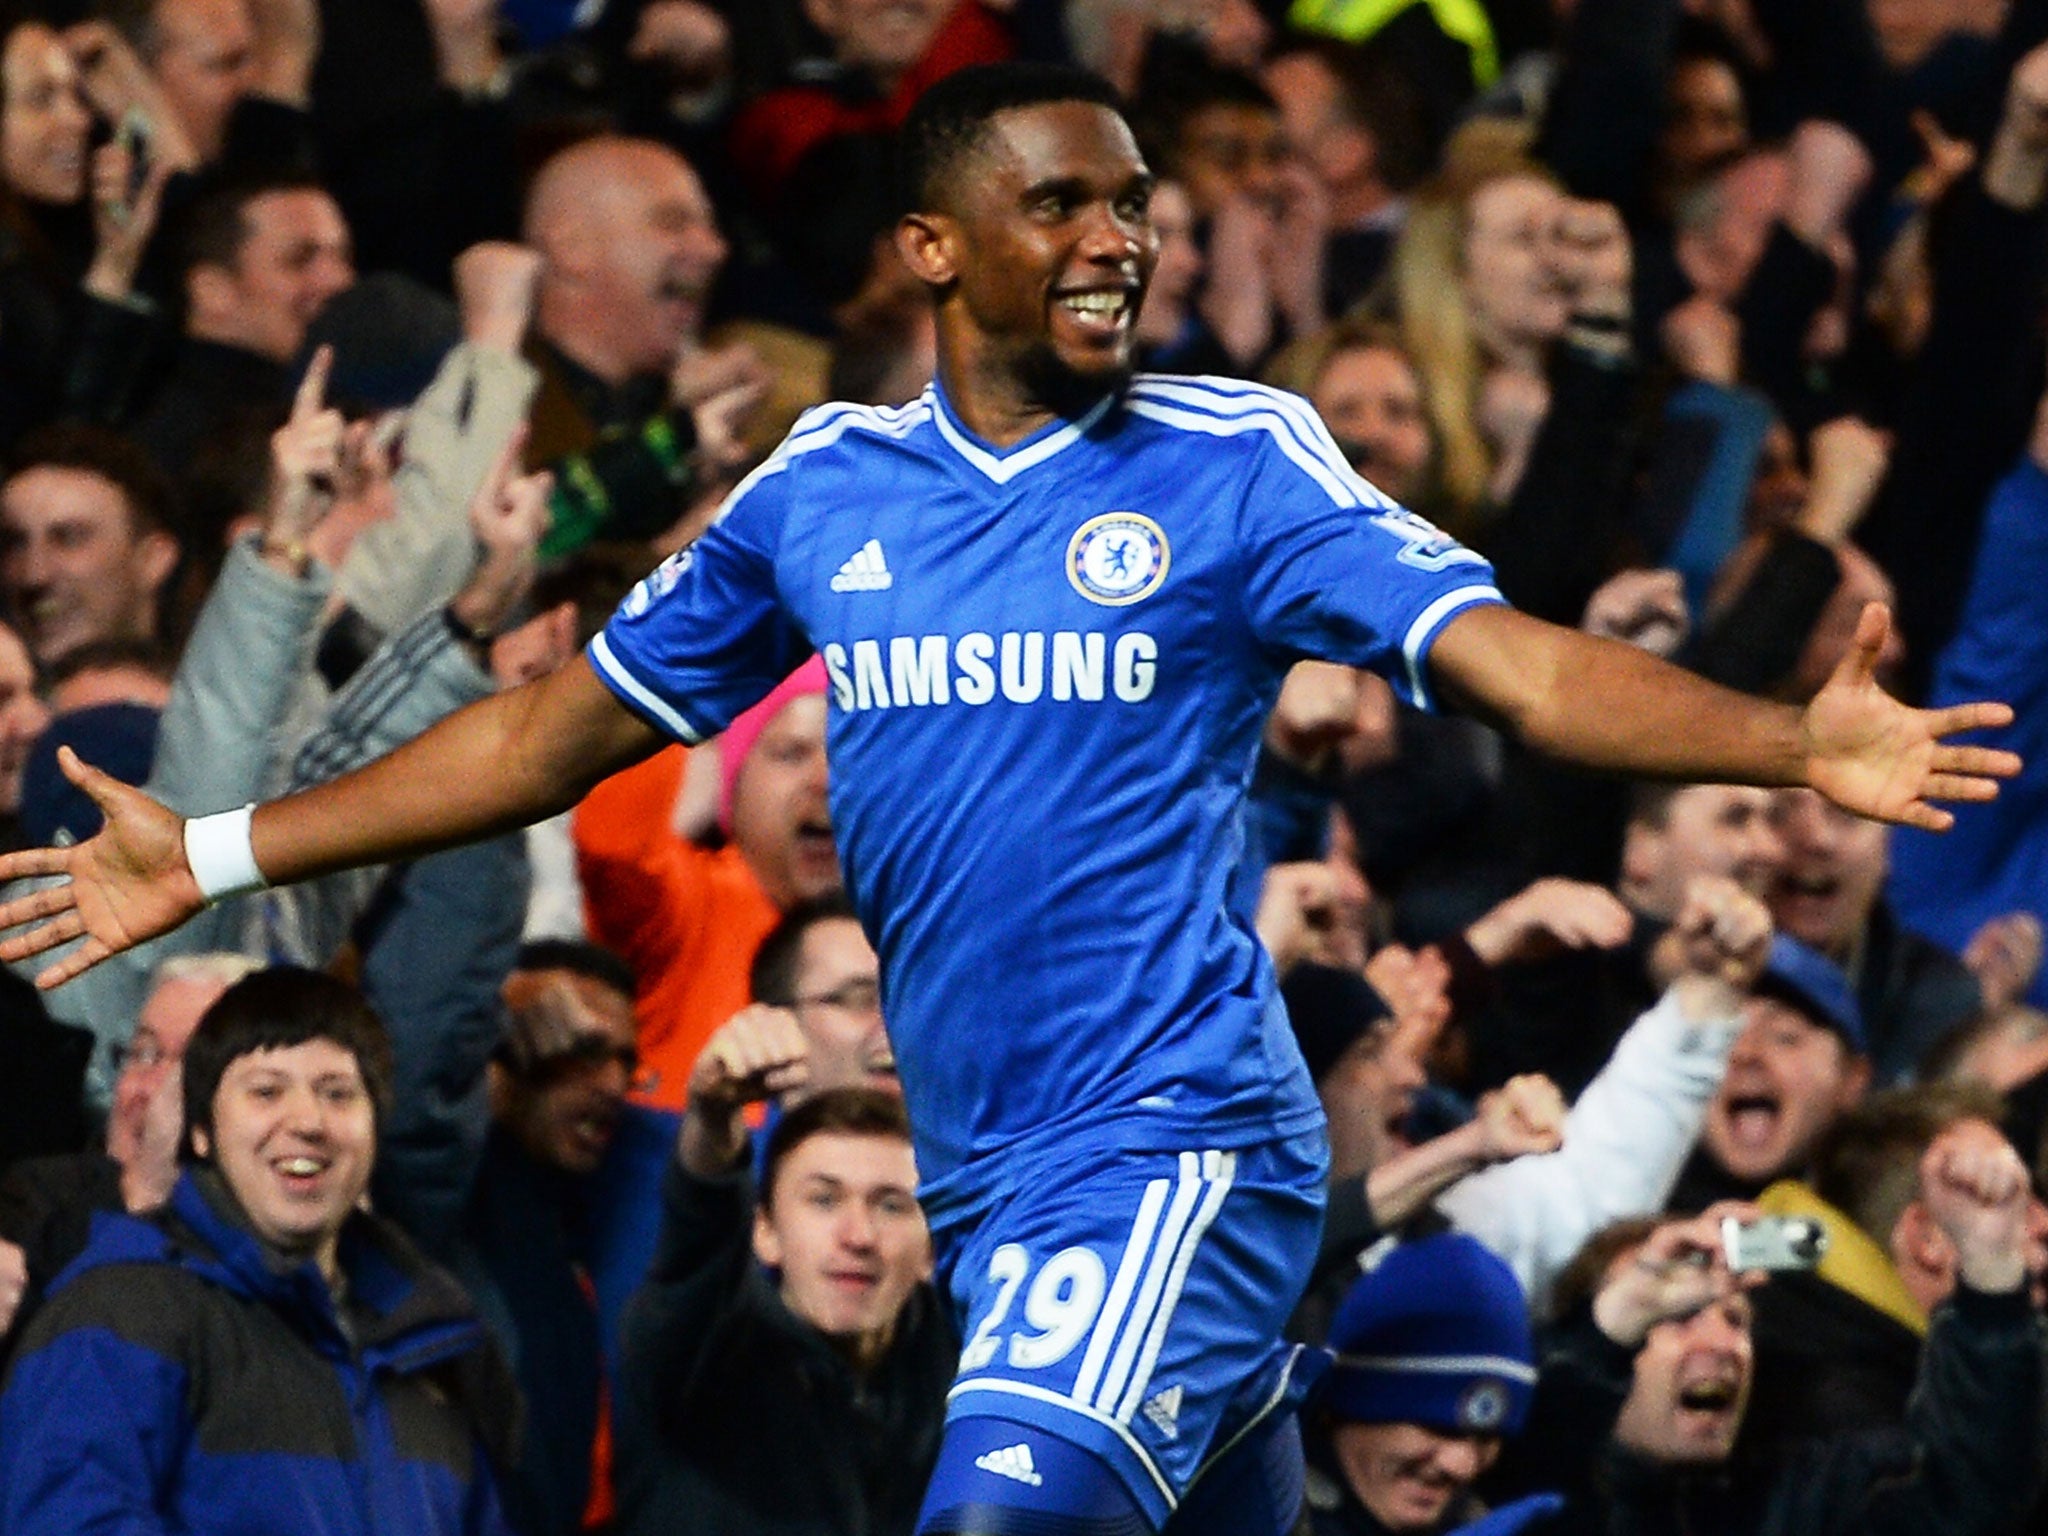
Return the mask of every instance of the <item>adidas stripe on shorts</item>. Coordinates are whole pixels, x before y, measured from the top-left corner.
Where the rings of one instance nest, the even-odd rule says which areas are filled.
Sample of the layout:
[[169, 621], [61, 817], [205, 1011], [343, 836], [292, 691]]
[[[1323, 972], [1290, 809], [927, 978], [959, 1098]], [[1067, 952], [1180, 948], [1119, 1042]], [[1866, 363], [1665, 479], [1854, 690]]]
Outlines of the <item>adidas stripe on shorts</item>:
[[[1165, 1523], [1205, 1464], [1275, 1413], [1292, 1411], [1302, 1385], [1293, 1347], [1280, 1342], [1281, 1329], [1298, 1300], [1319, 1242], [1325, 1164], [1318, 1133], [1247, 1149], [1168, 1152], [1103, 1150], [1039, 1167], [971, 1226], [935, 1230], [943, 1277], [962, 1321], [963, 1355], [948, 1401], [948, 1423], [975, 1416], [1010, 1420], [1085, 1450], [1115, 1470], [1156, 1527]], [[976, 1501], [1000, 1505], [1018, 1489], [1030, 1489], [1029, 1506], [1043, 1509], [1050, 1490], [1029, 1460], [1029, 1435], [975, 1462], [986, 1477]]]

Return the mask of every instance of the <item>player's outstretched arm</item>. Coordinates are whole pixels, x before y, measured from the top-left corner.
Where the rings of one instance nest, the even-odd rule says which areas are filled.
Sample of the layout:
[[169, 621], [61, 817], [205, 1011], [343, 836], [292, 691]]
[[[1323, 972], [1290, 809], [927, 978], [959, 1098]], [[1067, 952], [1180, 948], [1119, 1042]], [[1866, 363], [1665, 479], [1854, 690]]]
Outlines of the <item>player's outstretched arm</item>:
[[1935, 710], [1915, 710], [1886, 695], [1874, 677], [1891, 621], [1883, 605], [1870, 604], [1862, 615], [1853, 645], [1824, 688], [1805, 709], [1769, 702], [1720, 687], [1635, 648], [1581, 634], [1499, 606], [1470, 607], [1450, 621], [1429, 653], [1432, 675], [1446, 695], [1546, 753], [1596, 768], [1677, 780], [1811, 786], [1848, 810], [1870, 817], [1941, 832], [1954, 817], [1932, 801], [1988, 801], [2021, 764], [2012, 752], [1948, 743], [1958, 733], [2010, 724], [2011, 708], [1999, 703], [1972, 703]]
[[[288, 883], [352, 867], [411, 857], [527, 825], [574, 805], [592, 784], [658, 748], [663, 738], [618, 702], [581, 657], [551, 675], [460, 710], [385, 758], [328, 782], [258, 808], [250, 830], [255, 864], [270, 884]], [[0, 880], [59, 875], [67, 881], [0, 905], [0, 928], [30, 926], [0, 942], [0, 960], [19, 961], [81, 937], [79, 948], [38, 977], [38, 985], [53, 988], [108, 956], [175, 928], [203, 908], [204, 900], [185, 853], [183, 819], [145, 794], [86, 766], [67, 751], [60, 760], [66, 774], [98, 803], [107, 820], [100, 833], [75, 847], [27, 850], [0, 857]]]

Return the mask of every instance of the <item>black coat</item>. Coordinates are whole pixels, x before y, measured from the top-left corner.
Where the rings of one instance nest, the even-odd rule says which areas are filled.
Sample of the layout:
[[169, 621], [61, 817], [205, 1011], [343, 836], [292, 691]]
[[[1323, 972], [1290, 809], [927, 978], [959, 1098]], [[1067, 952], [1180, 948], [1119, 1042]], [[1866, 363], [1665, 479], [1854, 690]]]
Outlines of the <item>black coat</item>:
[[654, 1266], [626, 1311], [618, 1379], [616, 1475], [620, 1536], [824, 1536], [911, 1536], [942, 1435], [946, 1394], [957, 1363], [959, 1340], [936, 1291], [927, 1283], [911, 1295], [886, 1358], [863, 1376], [813, 1328], [790, 1313], [751, 1253], [752, 1190], [743, 1174], [715, 1182], [694, 1178], [674, 1163], [664, 1189], [664, 1227]]
[[[1547, 1479], [1572, 1484], [1567, 1528], [1576, 1536], [2020, 1536], [2040, 1485], [2048, 1443], [2048, 1330], [2024, 1293], [1985, 1295], [1962, 1291], [1936, 1311], [1905, 1422], [1892, 1428], [1828, 1434], [1827, 1425], [1810, 1425], [1814, 1436], [1774, 1460], [1747, 1458], [1711, 1470], [1652, 1464], [1610, 1445], [1596, 1461], [1550, 1465]], [[1627, 1382], [1615, 1369], [1613, 1345], [1586, 1343], [1587, 1328], [1546, 1352], [1542, 1373], [1578, 1385], [1582, 1402], [1607, 1391], [1617, 1411]]]

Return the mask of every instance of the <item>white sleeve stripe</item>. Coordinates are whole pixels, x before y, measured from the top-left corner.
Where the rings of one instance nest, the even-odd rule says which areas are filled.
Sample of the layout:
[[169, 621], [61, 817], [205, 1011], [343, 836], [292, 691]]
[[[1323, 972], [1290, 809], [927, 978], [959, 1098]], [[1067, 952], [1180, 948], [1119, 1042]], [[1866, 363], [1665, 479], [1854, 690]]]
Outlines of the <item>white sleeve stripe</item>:
[[1401, 643], [1410, 687], [1410, 702], [1423, 709], [1433, 708], [1423, 669], [1424, 657], [1437, 632], [1453, 614], [1474, 603], [1501, 603], [1505, 601], [1497, 589], [1490, 585], [1476, 584], [1447, 592], [1430, 603], [1412, 623]]
[[1128, 399], [1127, 408], [1134, 414], [1191, 431], [1219, 437], [1234, 437], [1253, 430], [1269, 434], [1283, 454], [1307, 474], [1339, 507], [1356, 509], [1359, 501], [1330, 470], [1297, 441], [1291, 431], [1274, 430], [1281, 419], [1270, 411], [1224, 418], [1207, 415], [1141, 398]]
[[879, 435], [902, 438], [931, 415], [929, 408], [913, 402], [900, 420], [888, 421], [875, 419], [875, 408], [853, 405], [832, 405], [817, 407], [806, 415], [776, 449], [736, 485], [716, 510], [711, 522], [721, 522], [759, 481], [787, 469], [794, 458], [832, 445], [851, 428], [863, 425]]
[[1134, 383], [1133, 389], [1164, 394], [1191, 405], [1223, 410], [1226, 402], [1267, 405], [1292, 423], [1298, 439], [1344, 482], [1357, 503], [1369, 511], [1396, 511], [1400, 505], [1373, 486], [1355, 471], [1311, 404], [1298, 395], [1245, 381], [1202, 379], [1198, 382], [1147, 377]]
[[587, 652], [603, 677], [618, 691], [660, 722], [678, 739], [689, 745], [696, 745], [705, 739], [704, 735], [671, 706], [657, 696], [628, 671], [609, 646], [605, 634], [601, 631], [591, 641]]
[[873, 408], [856, 406], [845, 407], [823, 420], [793, 431], [777, 451], [777, 457], [790, 457], [828, 446], [853, 428], [860, 427], [882, 436], [902, 437], [930, 416], [930, 408], [919, 405], [907, 408], [902, 416], [884, 420]]
[[[1133, 385], [1131, 408], [1139, 414], [1152, 415], [1160, 403], [1181, 407], [1217, 422], [1255, 423], [1270, 432], [1287, 456], [1308, 471], [1337, 505], [1344, 507], [1378, 509], [1363, 501], [1352, 483], [1355, 478], [1339, 456], [1327, 454], [1273, 393], [1229, 397], [1210, 390], [1179, 384], [1156, 384]], [[1191, 425], [1188, 420], [1174, 424]]]

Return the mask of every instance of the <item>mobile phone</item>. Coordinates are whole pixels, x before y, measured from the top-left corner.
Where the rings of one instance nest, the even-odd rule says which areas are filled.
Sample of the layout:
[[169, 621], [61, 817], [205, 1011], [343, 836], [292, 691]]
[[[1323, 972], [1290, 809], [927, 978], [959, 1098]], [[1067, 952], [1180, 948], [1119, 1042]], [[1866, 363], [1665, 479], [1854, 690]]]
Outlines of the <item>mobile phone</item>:
[[131, 107], [123, 116], [115, 131], [116, 140], [129, 152], [130, 164], [125, 196], [125, 204], [132, 209], [139, 198], [150, 168], [152, 130], [148, 117], [139, 107]]
[[1734, 1271], [1809, 1271], [1818, 1266], [1827, 1249], [1827, 1233], [1819, 1221], [1811, 1218], [1767, 1216], [1746, 1223], [1733, 1216], [1722, 1219], [1721, 1232], [1723, 1248], [1729, 1268]]

